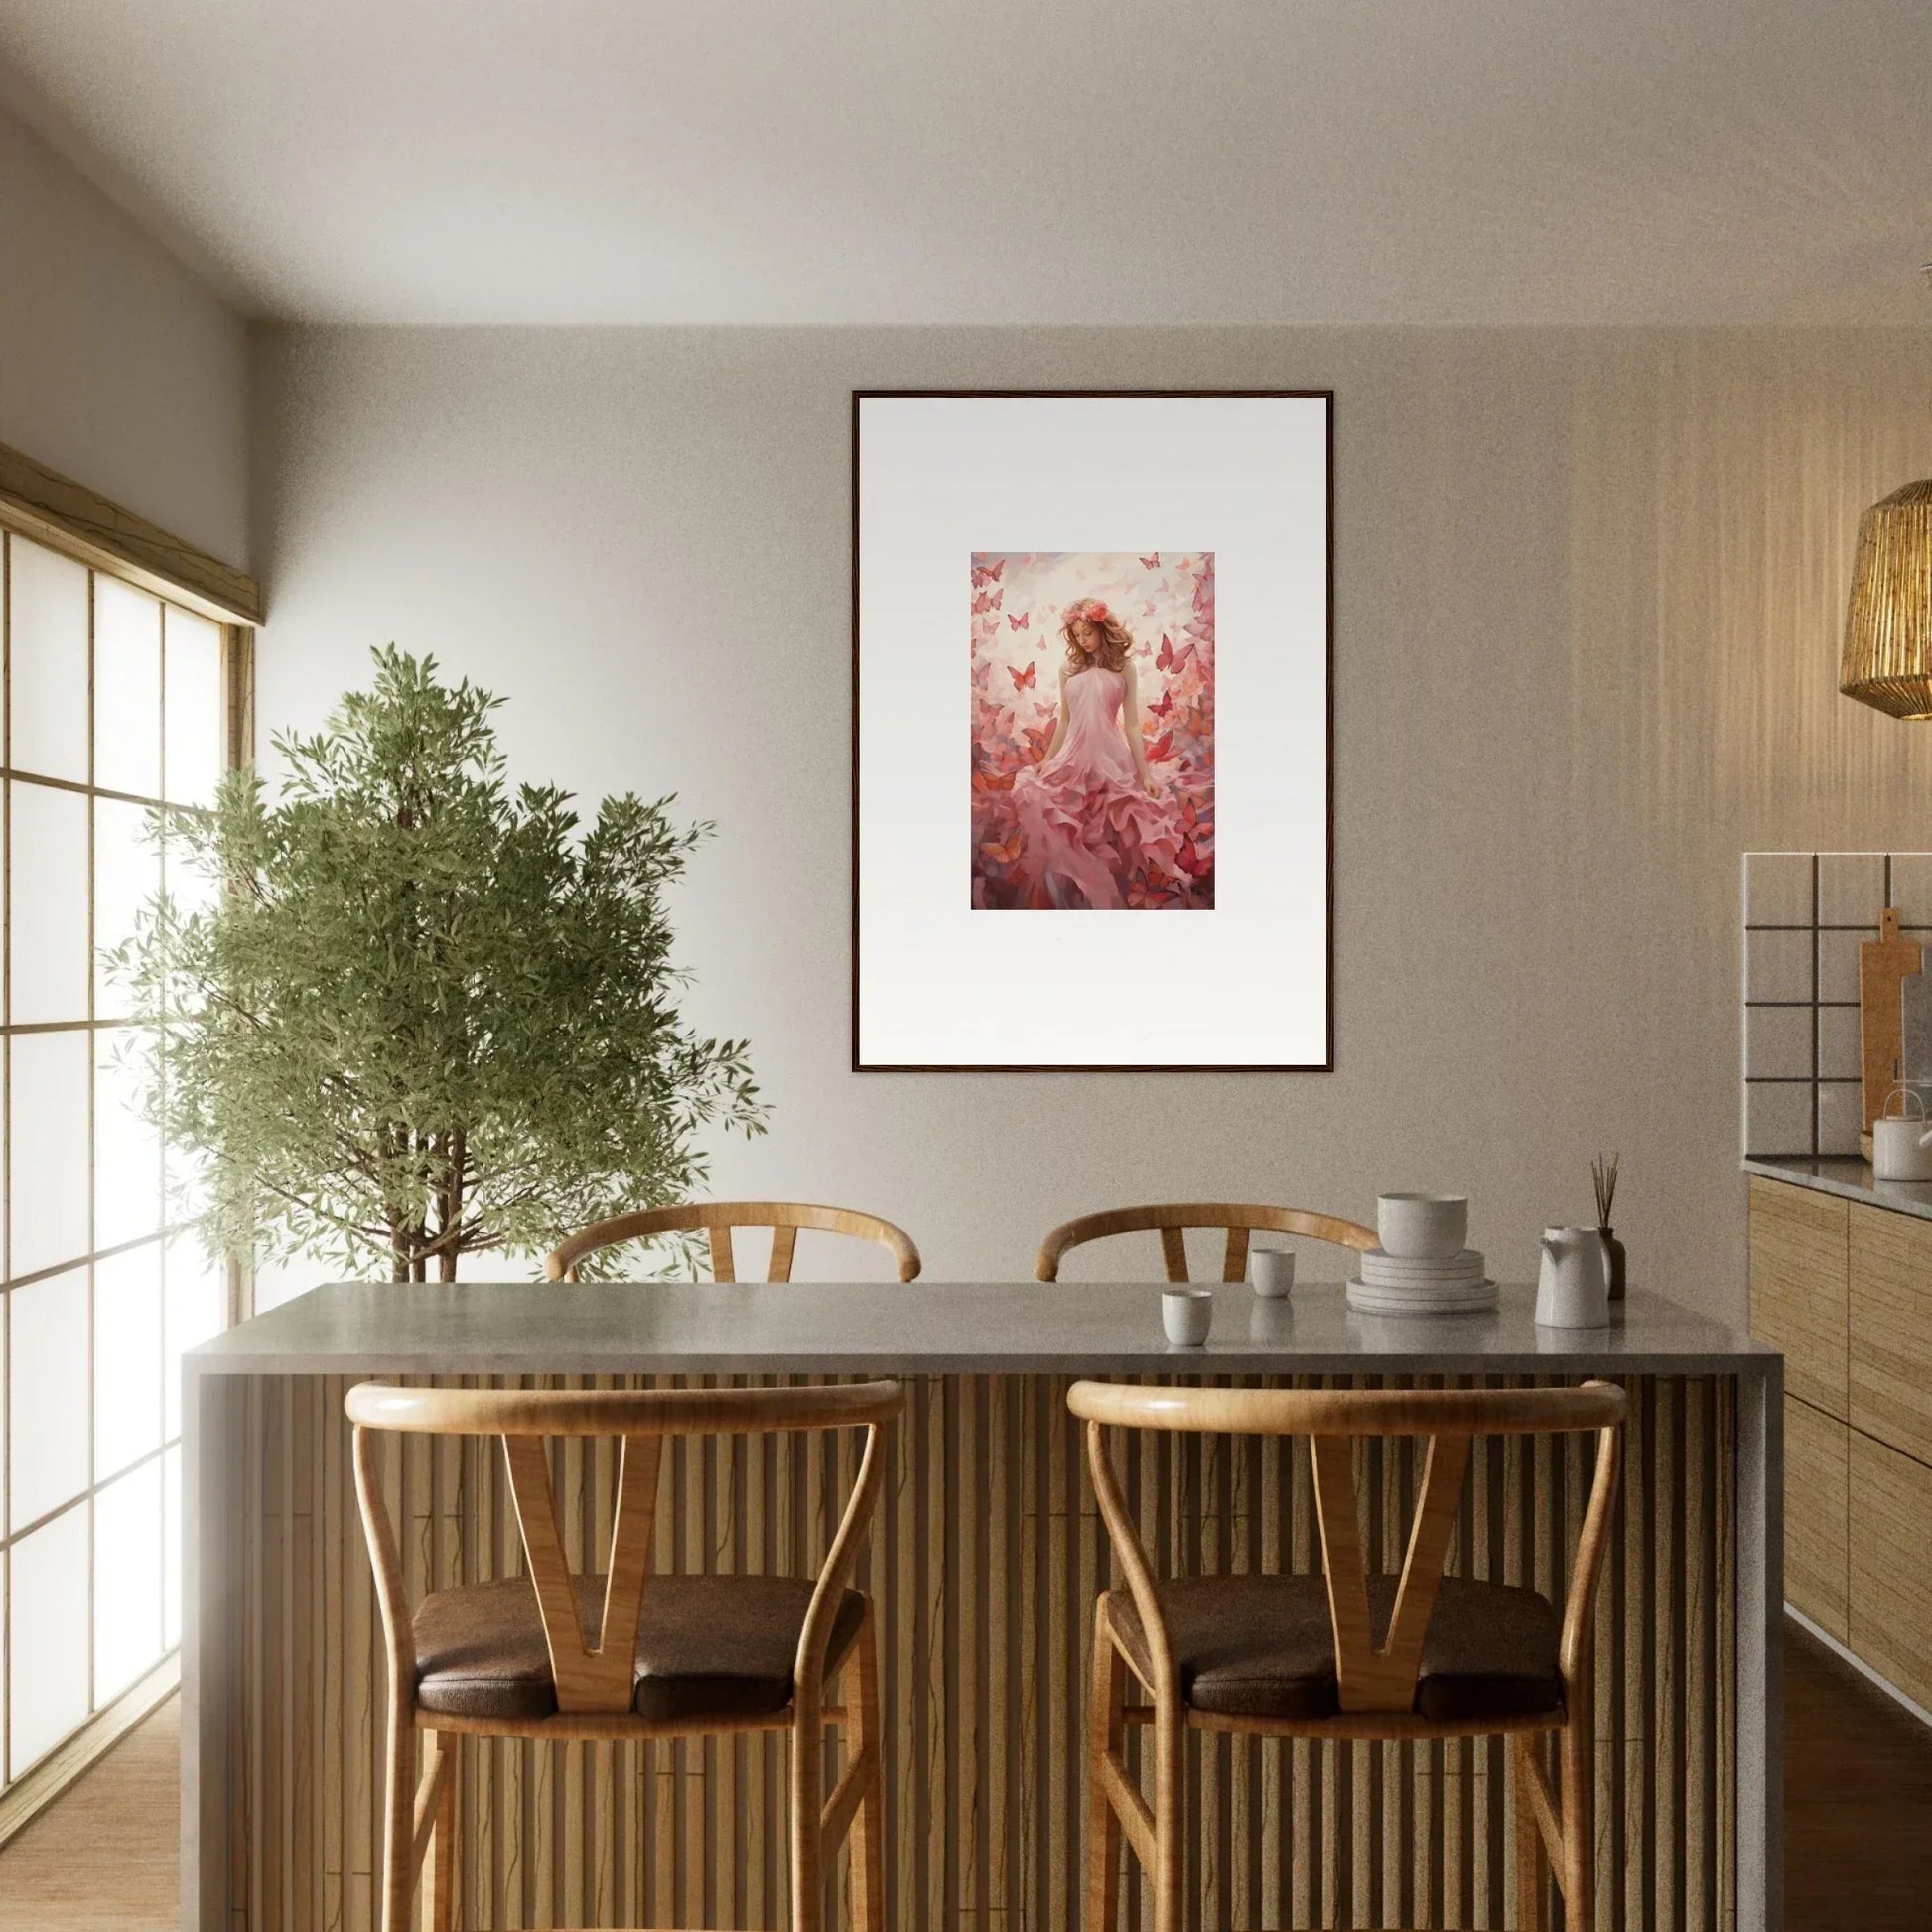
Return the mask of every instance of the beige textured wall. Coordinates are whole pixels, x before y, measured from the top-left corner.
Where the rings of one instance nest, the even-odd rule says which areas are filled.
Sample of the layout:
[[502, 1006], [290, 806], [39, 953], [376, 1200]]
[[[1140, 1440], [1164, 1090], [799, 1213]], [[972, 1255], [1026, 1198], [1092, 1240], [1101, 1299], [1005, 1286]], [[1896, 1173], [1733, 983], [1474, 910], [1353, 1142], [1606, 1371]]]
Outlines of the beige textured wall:
[[[312, 724], [385, 637], [428, 650], [514, 699], [501, 722], [516, 769], [582, 790], [670, 789], [721, 826], [678, 905], [701, 1021], [749, 1036], [777, 1117], [768, 1140], [718, 1149], [718, 1186], [864, 1203], [914, 1230], [934, 1279], [1024, 1275], [1039, 1231], [1069, 1213], [1125, 1199], [1198, 1194], [1277, 1198], [1367, 1217], [1378, 1187], [1467, 1187], [1476, 1243], [1521, 1278], [1542, 1222], [1587, 1214], [1590, 1150], [1620, 1146], [1633, 1276], [1716, 1313], [1743, 1312], [1742, 1184], [1738, 1176], [1737, 867], [1744, 848], [1921, 845], [1932, 794], [1932, 738], [1838, 699], [1834, 657], [1855, 521], [1865, 502], [1932, 466], [1932, 362], [1925, 335], [1362, 329], [1298, 331], [272, 332], [259, 339], [257, 546], [272, 610], [259, 667], [263, 726]], [[1322, 1076], [855, 1076], [848, 1069], [848, 390], [858, 386], [1331, 386], [1337, 393], [1336, 1071]]]
[[0, 439], [232, 565], [247, 567], [247, 343], [244, 323], [164, 248], [19, 121], [0, 111]]

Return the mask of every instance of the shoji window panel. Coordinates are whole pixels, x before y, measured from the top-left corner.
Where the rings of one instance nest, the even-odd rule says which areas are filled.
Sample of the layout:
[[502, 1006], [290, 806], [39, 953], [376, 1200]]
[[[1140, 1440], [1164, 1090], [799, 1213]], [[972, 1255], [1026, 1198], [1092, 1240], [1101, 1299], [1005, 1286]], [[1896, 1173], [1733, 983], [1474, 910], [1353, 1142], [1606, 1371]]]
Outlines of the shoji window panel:
[[[168, 1163], [156, 1132], [138, 1116], [130, 1055], [138, 1035], [98, 954], [124, 940], [167, 877], [167, 861], [148, 835], [149, 812], [160, 802], [206, 808], [229, 759], [228, 658], [220, 624], [12, 530], [0, 529], [0, 845], [5, 858], [0, 913], [0, 1601], [5, 1618], [0, 1675], [0, 1796], [168, 1658], [180, 1637], [180, 1354], [222, 1327], [229, 1308], [226, 1269], [207, 1261], [193, 1232], [169, 1221]], [[203, 882], [180, 879], [187, 898], [207, 896]]]

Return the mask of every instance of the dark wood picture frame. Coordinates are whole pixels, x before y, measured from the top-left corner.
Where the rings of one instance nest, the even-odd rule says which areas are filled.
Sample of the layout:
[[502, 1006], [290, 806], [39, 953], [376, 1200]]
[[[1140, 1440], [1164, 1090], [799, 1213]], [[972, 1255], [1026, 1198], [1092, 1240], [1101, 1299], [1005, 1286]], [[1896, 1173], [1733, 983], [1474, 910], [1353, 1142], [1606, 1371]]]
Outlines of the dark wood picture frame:
[[[851, 391], [850, 560], [851, 564], [851, 789], [850, 824], [851, 1068], [856, 1073], [1321, 1073], [1334, 1071], [1335, 1049], [1334, 630], [1335, 495], [1335, 391], [1329, 389], [975, 389], [905, 388]], [[1324, 1054], [1320, 1061], [1278, 1063], [1224, 1062], [1092, 1063], [934, 1063], [867, 1061], [861, 1053], [861, 441], [863, 404], [873, 400], [1282, 400], [1322, 402], [1325, 416], [1324, 568]]]

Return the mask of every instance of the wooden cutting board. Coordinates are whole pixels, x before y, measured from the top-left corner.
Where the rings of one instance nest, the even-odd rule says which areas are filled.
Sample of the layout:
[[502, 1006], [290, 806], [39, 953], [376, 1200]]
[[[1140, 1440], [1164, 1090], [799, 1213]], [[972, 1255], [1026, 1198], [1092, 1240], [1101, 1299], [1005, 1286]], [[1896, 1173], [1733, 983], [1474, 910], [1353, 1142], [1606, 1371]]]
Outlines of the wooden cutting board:
[[1899, 938], [1897, 909], [1888, 906], [1882, 911], [1880, 939], [1860, 946], [1860, 979], [1863, 1132], [1869, 1136], [1873, 1120], [1883, 1112], [1887, 1095], [1902, 1077], [1902, 981], [1922, 970], [1923, 954], [1920, 944]]

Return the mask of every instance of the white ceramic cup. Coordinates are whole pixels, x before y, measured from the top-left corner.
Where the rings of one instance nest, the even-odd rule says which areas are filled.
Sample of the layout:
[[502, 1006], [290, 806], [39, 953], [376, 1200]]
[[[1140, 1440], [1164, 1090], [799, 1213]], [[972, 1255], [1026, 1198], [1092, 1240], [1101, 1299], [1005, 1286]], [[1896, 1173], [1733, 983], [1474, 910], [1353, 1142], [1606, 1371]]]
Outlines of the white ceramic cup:
[[1287, 1297], [1294, 1287], [1296, 1255], [1292, 1250], [1260, 1248], [1250, 1252], [1250, 1274], [1255, 1294], [1262, 1298], [1274, 1299]]
[[1208, 1338], [1214, 1313], [1214, 1294], [1212, 1288], [1195, 1286], [1174, 1286], [1164, 1289], [1162, 1295], [1162, 1311], [1164, 1328], [1170, 1342], [1178, 1346], [1202, 1346]]
[[1449, 1259], [1460, 1254], [1466, 1244], [1468, 1212], [1466, 1196], [1406, 1192], [1381, 1194], [1377, 1202], [1377, 1227], [1383, 1251], [1391, 1257]]

